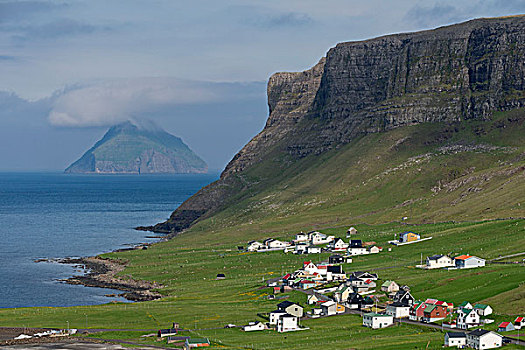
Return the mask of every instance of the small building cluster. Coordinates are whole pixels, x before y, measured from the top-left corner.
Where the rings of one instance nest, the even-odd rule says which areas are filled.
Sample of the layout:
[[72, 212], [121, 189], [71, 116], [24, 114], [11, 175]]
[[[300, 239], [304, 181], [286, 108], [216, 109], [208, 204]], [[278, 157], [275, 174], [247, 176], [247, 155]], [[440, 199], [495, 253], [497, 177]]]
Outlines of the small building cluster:
[[486, 319], [487, 316], [491, 315], [493, 311], [490, 305], [482, 304], [478, 303], [473, 305], [469, 302], [465, 301], [457, 307], [457, 317], [455, 321], [450, 324], [450, 328], [456, 328], [466, 330], [472, 328], [481, 326], [485, 324], [493, 322], [493, 320]]
[[498, 331], [500, 332], [504, 332], [516, 330], [520, 330], [525, 327], [525, 317], [519, 316], [512, 322], [508, 321], [502, 322], [498, 325]]
[[283, 301], [277, 305], [277, 309], [269, 313], [269, 322], [265, 324], [261, 322], [250, 322], [249, 324], [242, 327], [242, 331], [259, 331], [267, 329], [275, 329], [277, 332], [282, 333], [293, 331], [305, 330], [309, 328], [300, 327], [299, 322], [300, 318], [304, 316], [304, 308], [299, 304], [288, 301]]
[[434, 255], [426, 258], [425, 265], [417, 265], [418, 268], [429, 269], [437, 269], [441, 268], [448, 269], [461, 269], [482, 267], [485, 266], [485, 260], [481, 258], [475, 256], [467, 255], [460, 255], [453, 258], [447, 255]]
[[469, 347], [475, 349], [489, 349], [498, 348], [503, 345], [503, 336], [495, 332], [482, 329], [477, 329], [467, 333], [459, 332], [448, 332], [445, 334], [444, 345], [446, 347], [453, 347], [462, 348]]
[[453, 312], [454, 306], [453, 304], [435, 299], [427, 299], [424, 301], [415, 301], [411, 307], [409, 311], [409, 319], [415, 321], [430, 323], [438, 321], [443, 320]]
[[399, 246], [416, 243], [432, 239], [432, 237], [420, 238], [422, 237], [418, 234], [414, 232], [410, 231], [406, 231], [399, 234], [397, 239], [396, 239], [389, 241], [389, 243], [394, 245]]

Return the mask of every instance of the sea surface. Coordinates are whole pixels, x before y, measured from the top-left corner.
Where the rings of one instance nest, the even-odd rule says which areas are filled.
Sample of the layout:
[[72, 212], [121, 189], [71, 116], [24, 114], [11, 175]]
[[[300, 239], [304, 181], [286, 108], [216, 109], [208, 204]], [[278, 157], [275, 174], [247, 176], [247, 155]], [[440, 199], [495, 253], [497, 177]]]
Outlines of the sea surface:
[[58, 281], [83, 272], [68, 265], [47, 262], [35, 263], [35, 259], [89, 256], [141, 243], [159, 241], [154, 238], [146, 238], [153, 234], [132, 229], [140, 225], [150, 225], [165, 220], [176, 207], [202, 187], [217, 179], [219, 174], [177, 175], [67, 175], [60, 173], [0, 173], [0, 307], [55, 306], [66, 306], [100, 304], [116, 300], [124, 302], [124, 298], [104, 296], [120, 292], [111, 289], [93, 288], [68, 284]]

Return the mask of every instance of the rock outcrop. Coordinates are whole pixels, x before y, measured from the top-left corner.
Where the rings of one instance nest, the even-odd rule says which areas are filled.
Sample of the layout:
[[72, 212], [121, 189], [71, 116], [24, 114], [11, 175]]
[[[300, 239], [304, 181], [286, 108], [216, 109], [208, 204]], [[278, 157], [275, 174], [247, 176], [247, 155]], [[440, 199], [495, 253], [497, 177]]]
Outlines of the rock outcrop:
[[99, 141], [78, 160], [68, 167], [64, 172], [69, 173], [89, 173], [112, 174], [124, 173], [131, 174], [176, 173], [207, 173], [207, 164], [194, 153], [183, 143], [181, 139], [157, 128], [153, 129], [145, 129], [134, 125], [130, 121], [110, 128], [103, 138]]
[[320, 154], [349, 142], [360, 135], [379, 132], [402, 126], [426, 122], [456, 122], [468, 119], [489, 119], [495, 111], [504, 111], [525, 106], [525, 15], [501, 18], [480, 19], [427, 31], [386, 36], [364, 41], [342, 43], [331, 49], [319, 63], [311, 69], [301, 73], [276, 73], [269, 79], [268, 90], [269, 117], [265, 128], [240, 151], [227, 166], [218, 181], [204, 188], [180, 206], [166, 222], [145, 229], [163, 232], [178, 232], [200, 219], [207, 217], [227, 206], [232, 197], [250, 188], [251, 184], [244, 179], [243, 173], [270, 156], [285, 155], [288, 162], [313, 154]]

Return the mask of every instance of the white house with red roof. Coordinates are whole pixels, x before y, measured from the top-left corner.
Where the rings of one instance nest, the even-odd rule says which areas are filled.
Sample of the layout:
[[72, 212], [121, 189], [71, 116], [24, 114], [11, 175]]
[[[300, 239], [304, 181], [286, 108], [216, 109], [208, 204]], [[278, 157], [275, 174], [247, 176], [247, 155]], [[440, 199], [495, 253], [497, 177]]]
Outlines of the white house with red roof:
[[516, 330], [519, 330], [525, 327], [525, 317], [519, 316], [521, 317], [517, 317], [514, 322], [514, 326]]
[[485, 260], [481, 258], [475, 256], [467, 255], [462, 255], [455, 257], [454, 260], [455, 267], [459, 269], [470, 268], [484, 267], [485, 265]]
[[498, 326], [498, 332], [512, 331], [516, 329], [515, 328], [512, 322], [501, 322]]

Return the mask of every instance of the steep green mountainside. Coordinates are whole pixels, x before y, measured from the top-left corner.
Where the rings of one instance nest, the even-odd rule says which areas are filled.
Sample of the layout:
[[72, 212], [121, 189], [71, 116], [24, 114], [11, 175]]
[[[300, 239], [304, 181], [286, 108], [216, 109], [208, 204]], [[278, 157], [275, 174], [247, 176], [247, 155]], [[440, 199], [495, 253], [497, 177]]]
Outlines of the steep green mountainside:
[[[325, 215], [340, 213], [346, 217], [364, 216], [363, 220], [386, 219], [401, 215], [426, 220], [485, 218], [520, 213], [518, 192], [501, 194], [520, 180], [520, 154], [523, 138], [518, 133], [507, 136], [500, 128], [522, 128], [522, 109], [525, 105], [525, 15], [501, 18], [480, 19], [423, 32], [392, 35], [363, 41], [342, 43], [333, 48], [312, 69], [297, 73], [275, 73], [268, 82], [268, 101], [270, 113], [265, 129], [254, 138], [231, 160], [218, 181], [204, 188], [174, 211], [168, 221], [146, 229], [174, 234], [211, 217], [232, 223], [241, 218], [272, 216], [285, 218], [290, 215]], [[519, 110], [505, 120], [499, 113]]]
[[208, 171], [206, 163], [201, 159], [179, 138], [159, 129], [150, 130], [138, 127], [130, 122], [126, 122], [110, 128], [103, 138], [99, 141], [78, 160], [66, 169], [65, 173], [199, 173]]
[[282, 166], [288, 162], [279, 153], [252, 167], [243, 174], [243, 182], [250, 184], [249, 190], [241, 190], [242, 183], [226, 209], [195, 224], [189, 232], [223, 231], [222, 227], [231, 227], [233, 232], [243, 226], [256, 225], [264, 232], [278, 227], [282, 230], [292, 230], [306, 227], [313, 228], [344, 223], [381, 223], [400, 220], [407, 216], [406, 222], [423, 223], [525, 217], [525, 108], [508, 112], [499, 112], [489, 121], [470, 121], [459, 123], [426, 123], [394, 129], [388, 132], [365, 135], [340, 148], [318, 155], [310, 155], [290, 165]]

